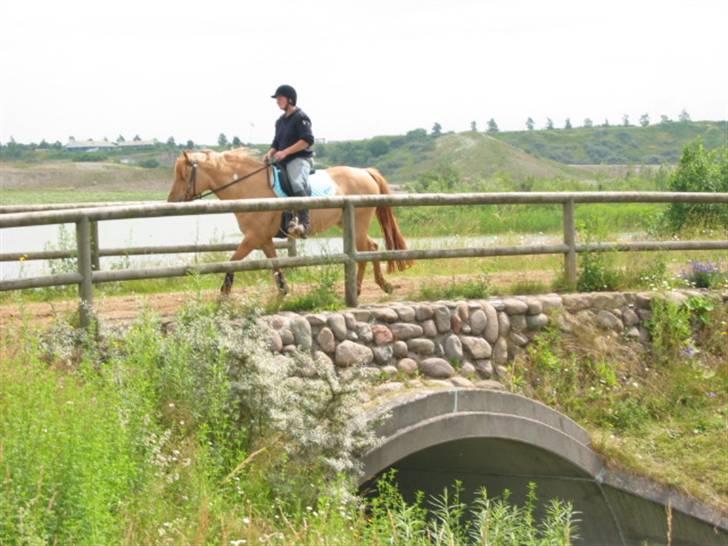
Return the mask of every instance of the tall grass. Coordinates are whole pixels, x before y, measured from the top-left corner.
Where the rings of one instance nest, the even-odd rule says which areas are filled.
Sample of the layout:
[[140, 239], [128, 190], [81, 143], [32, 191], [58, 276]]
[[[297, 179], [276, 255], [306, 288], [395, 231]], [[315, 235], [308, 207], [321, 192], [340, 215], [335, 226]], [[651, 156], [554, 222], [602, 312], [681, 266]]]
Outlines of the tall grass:
[[649, 342], [642, 344], [600, 330], [585, 319], [569, 324], [567, 333], [553, 327], [538, 335], [524, 355], [517, 358], [513, 368], [511, 388], [559, 409], [592, 431], [595, 447], [620, 464], [680, 488], [724, 508], [728, 506], [728, 470], [723, 452], [725, 445], [725, 417], [728, 411], [728, 308], [710, 297], [694, 297], [681, 304], [655, 296], [649, 323]]
[[[36, 332], [29, 325], [3, 336], [0, 369], [0, 536], [1, 544], [245, 544], [271, 542], [290, 544], [390, 544], [393, 533], [385, 521], [398, 520], [424, 532], [413, 544], [478, 544], [476, 535], [493, 522], [519, 532], [527, 527], [519, 517], [533, 508], [510, 506], [507, 498], [491, 499], [483, 492], [472, 507], [472, 523], [466, 523], [463, 504], [447, 495], [432, 500], [431, 511], [401, 501], [391, 483], [382, 483], [383, 496], [368, 505], [357, 497], [354, 482], [358, 457], [374, 441], [363, 414], [363, 385], [356, 376], [341, 378], [330, 363], [298, 355], [285, 359], [270, 355], [252, 309], [198, 303], [192, 294], [191, 302], [169, 326], [148, 314], [123, 330], [102, 329], [88, 335], [59, 322], [48, 332]], [[568, 505], [555, 503], [543, 523], [530, 522], [528, 528], [539, 540], [558, 528], [561, 541], [547, 544], [569, 544], [574, 514]]]

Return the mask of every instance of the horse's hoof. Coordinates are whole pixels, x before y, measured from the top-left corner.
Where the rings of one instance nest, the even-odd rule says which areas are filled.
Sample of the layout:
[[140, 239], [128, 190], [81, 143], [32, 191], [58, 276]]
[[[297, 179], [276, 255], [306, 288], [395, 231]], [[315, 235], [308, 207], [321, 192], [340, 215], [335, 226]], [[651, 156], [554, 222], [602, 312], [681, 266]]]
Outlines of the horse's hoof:
[[386, 284], [384, 287], [384, 290], [386, 293], [391, 295], [394, 291], [394, 286], [390, 284]]

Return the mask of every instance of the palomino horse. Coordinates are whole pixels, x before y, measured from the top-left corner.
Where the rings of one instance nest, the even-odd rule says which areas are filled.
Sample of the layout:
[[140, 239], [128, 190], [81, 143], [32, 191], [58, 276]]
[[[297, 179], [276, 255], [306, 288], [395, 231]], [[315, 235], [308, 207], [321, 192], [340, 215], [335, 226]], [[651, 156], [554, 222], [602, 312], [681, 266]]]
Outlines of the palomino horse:
[[[250, 155], [244, 148], [220, 153], [208, 150], [193, 152], [184, 152], [177, 158], [175, 166], [175, 178], [167, 201], [188, 201], [198, 198], [204, 193], [214, 193], [221, 199], [267, 198], [276, 197], [269, 183], [269, 170], [265, 164]], [[282, 211], [235, 213], [239, 227], [244, 236], [230, 260], [242, 260], [254, 249], [261, 249], [268, 258], [277, 257], [273, 239], [280, 227]], [[355, 209], [356, 235], [356, 246], [359, 251], [377, 250], [378, 245], [368, 234], [369, 225], [375, 212], [382, 228], [387, 250], [398, 250], [407, 248], [391, 207], [381, 206], [374, 208], [359, 208]], [[388, 183], [376, 169], [368, 169], [337, 166], [326, 170], [335, 183], [337, 195], [366, 195], [391, 193]], [[342, 225], [342, 209], [316, 209], [311, 211], [311, 234], [320, 233], [335, 225]], [[387, 293], [392, 292], [392, 286], [384, 279], [379, 262], [373, 261], [375, 282]], [[388, 262], [388, 272], [405, 269], [411, 265], [410, 261], [398, 260]], [[288, 290], [281, 270], [274, 270], [274, 277], [279, 290], [284, 294]], [[220, 292], [229, 294], [233, 284], [234, 273], [227, 273]], [[360, 294], [366, 262], [359, 262], [357, 274], [357, 289]]]

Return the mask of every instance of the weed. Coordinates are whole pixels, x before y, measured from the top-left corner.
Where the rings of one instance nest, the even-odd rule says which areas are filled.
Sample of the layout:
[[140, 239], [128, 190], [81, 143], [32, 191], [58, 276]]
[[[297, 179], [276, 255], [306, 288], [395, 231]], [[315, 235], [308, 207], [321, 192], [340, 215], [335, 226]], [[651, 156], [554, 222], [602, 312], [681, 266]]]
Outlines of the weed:
[[458, 281], [452, 278], [446, 285], [430, 283], [425, 283], [420, 288], [416, 299], [427, 301], [432, 301], [444, 299], [479, 299], [486, 298], [490, 295], [491, 290], [487, 274], [482, 272], [474, 279], [470, 279], [463, 281]]

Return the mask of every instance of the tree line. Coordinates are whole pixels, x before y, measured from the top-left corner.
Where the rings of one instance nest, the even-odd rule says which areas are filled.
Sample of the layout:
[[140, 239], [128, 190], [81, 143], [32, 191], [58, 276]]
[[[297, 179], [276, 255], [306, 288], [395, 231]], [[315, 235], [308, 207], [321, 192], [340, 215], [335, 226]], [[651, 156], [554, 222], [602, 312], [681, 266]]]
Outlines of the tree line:
[[[498, 124], [494, 118], [490, 118], [486, 123], [486, 133], [496, 133], [500, 131]], [[644, 127], [650, 126], [651, 122], [649, 114], [645, 113], [639, 117], [639, 126]], [[536, 130], [536, 122], [530, 115], [525, 122], [526, 130], [531, 131]], [[552, 118], [547, 117], [542, 129], [546, 130], [554, 130], [557, 128]], [[687, 122], [691, 121], [691, 117], [684, 108], [680, 113], [678, 117], [678, 122]], [[434, 136], [439, 136], [442, 132], [442, 127], [439, 122], [435, 122], [430, 133]], [[618, 125], [625, 127], [631, 127], [635, 126], [630, 121], [629, 115], [625, 114]], [[592, 119], [587, 117], [583, 121], [582, 127], [589, 128], [596, 126]], [[659, 124], [668, 124], [674, 122], [668, 116], [664, 114], [660, 116]], [[563, 129], [574, 129], [571, 118], [567, 117], [564, 122]], [[478, 132], [478, 126], [476, 121], [470, 121], [470, 130], [474, 132]], [[600, 125], [602, 127], [610, 127], [611, 125], [607, 117]]]

